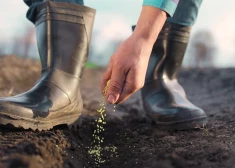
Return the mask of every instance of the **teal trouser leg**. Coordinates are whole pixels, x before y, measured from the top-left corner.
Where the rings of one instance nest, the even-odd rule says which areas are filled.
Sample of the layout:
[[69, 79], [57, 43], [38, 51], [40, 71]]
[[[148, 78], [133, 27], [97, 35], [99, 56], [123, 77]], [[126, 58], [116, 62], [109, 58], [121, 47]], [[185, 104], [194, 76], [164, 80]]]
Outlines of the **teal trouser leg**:
[[[29, 9], [26, 16], [27, 16], [28, 19], [33, 22], [35, 21], [36, 14], [35, 7], [40, 4], [46, 1], [47, 1], [49, 0], [24, 0], [24, 1], [29, 7]], [[84, 5], [84, 4], [83, 0], [51, 0], [49, 1], [59, 2], [73, 3], [74, 4]]]
[[203, 0], [180, 0], [177, 8], [173, 17], [167, 19], [167, 23], [168, 22], [174, 23], [186, 26], [192, 26], [195, 22], [196, 21], [199, 9]]

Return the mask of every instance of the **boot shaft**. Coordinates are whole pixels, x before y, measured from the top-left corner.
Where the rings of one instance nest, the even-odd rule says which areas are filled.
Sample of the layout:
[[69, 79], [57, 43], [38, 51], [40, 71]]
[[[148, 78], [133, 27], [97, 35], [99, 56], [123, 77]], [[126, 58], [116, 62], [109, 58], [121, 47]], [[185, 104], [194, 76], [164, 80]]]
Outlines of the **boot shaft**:
[[48, 1], [37, 6], [37, 18], [35, 22], [37, 39], [39, 54], [41, 58], [42, 66], [42, 72], [46, 71], [50, 71], [50, 69], [58, 69], [69, 74], [77, 77], [81, 77], [82, 71], [84, 66], [87, 59], [91, 37], [94, 19], [95, 14], [95, 10], [83, 6], [66, 3], [61, 3]]
[[154, 46], [153, 53], [155, 53], [158, 55], [163, 55], [159, 57], [161, 57], [161, 61], [157, 63], [157, 65], [154, 72], [154, 78], [161, 78], [161, 77], [170, 79], [171, 80], [176, 79], [183, 60], [188, 43], [190, 35], [191, 27], [188, 27], [176, 24], [168, 23], [167, 22], [164, 26], [156, 43], [159, 46]]
[[[148, 66], [148, 69], [146, 75], [146, 82], [149, 81], [159, 78], [166, 78], [171, 79], [171, 80], [176, 78], [179, 70], [181, 66], [190, 36], [191, 27], [166, 22], [161, 31], [153, 47]], [[135, 26], [131, 27], [134, 31]]]

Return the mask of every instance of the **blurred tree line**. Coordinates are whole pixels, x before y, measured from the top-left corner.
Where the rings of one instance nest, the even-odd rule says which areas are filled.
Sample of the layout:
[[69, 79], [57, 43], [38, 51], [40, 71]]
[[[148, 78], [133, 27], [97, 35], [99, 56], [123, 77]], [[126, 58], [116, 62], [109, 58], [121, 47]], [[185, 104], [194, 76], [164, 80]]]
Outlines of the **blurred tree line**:
[[190, 56], [191, 58], [189, 59], [190, 61], [188, 66], [193, 67], [197, 67], [201, 68], [208, 67], [214, 67], [215, 63], [217, 48], [216, 46], [214, 37], [213, 37], [212, 33], [207, 30], [199, 30], [201, 31], [197, 31], [191, 38], [190, 44], [189, 47]]
[[[217, 49], [216, 48], [215, 40], [213, 36], [209, 31], [205, 30], [200, 30], [194, 34], [191, 38], [190, 43], [188, 47], [188, 56], [187, 61], [183, 64], [188, 67], [197, 67], [201, 68], [206, 67], [213, 67], [215, 62], [215, 57]], [[25, 58], [30, 58], [39, 59], [35, 34], [35, 30], [34, 26], [30, 26], [26, 28], [25, 33], [18, 33], [14, 37], [10, 46], [8, 46], [4, 42], [0, 41], [0, 55], [3, 55], [5, 50], [10, 47], [10, 54], [19, 56]], [[100, 35], [100, 31], [95, 30], [93, 33], [92, 40], [90, 47], [89, 57], [88, 61], [92, 62], [100, 66], [106, 66], [109, 61], [110, 57], [115, 51], [118, 46], [124, 39], [117, 38], [115, 39], [105, 39]]]
[[38, 53], [36, 43], [35, 31], [35, 27], [33, 26], [27, 26], [24, 32], [16, 32], [13, 36], [13, 37], [8, 39], [4, 38], [3, 37], [0, 41], [0, 55], [16, 55], [23, 58], [32, 58], [34, 59], [38, 57]]

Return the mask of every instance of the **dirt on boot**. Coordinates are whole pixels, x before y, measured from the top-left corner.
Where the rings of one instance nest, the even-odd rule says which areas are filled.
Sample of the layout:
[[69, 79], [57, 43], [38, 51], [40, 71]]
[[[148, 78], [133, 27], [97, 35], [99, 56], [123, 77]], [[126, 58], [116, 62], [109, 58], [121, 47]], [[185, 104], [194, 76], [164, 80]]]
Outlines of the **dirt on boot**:
[[[108, 152], [103, 154], [102, 158], [107, 161], [99, 166], [105, 168], [189, 168], [222, 168], [233, 167], [235, 163], [235, 89], [235, 69], [207, 69], [201, 70], [195, 69], [181, 70], [179, 81], [185, 89], [190, 101], [203, 109], [207, 114], [209, 119], [209, 123], [207, 127], [190, 131], [170, 132], [159, 129], [156, 125], [152, 125], [145, 116], [143, 111], [140, 93], [137, 93], [124, 103], [117, 106], [115, 114], [113, 111], [113, 106], [107, 107], [107, 119], [103, 134], [104, 140], [102, 147], [111, 145], [117, 147], [115, 156]], [[91, 146], [92, 139], [92, 135], [96, 127], [94, 123], [98, 116], [96, 111], [99, 107], [101, 94], [99, 83], [105, 69], [100, 68], [98, 69], [86, 69], [83, 76], [82, 87], [82, 93], [84, 102], [83, 121], [79, 127], [70, 129], [66, 126], [60, 126], [53, 129], [54, 130], [40, 132], [36, 131], [12, 129], [11, 126], [5, 127], [0, 127], [0, 168], [18, 168], [22, 167], [27, 168], [92, 168], [97, 166], [93, 157], [88, 154], [87, 148]], [[35, 83], [39, 76], [40, 70], [40, 66], [37, 62], [30, 60], [22, 60], [11, 55], [10, 57], [0, 57], [0, 96], [8, 96], [17, 94], [27, 90]]]

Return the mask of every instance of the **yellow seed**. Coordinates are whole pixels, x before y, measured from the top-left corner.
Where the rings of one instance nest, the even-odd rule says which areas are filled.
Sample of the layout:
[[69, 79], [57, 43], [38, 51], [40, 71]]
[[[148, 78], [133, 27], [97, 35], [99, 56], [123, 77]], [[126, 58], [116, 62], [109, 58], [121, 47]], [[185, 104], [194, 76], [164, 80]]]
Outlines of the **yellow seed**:
[[[111, 156], [113, 156], [113, 154], [117, 154], [116, 151], [116, 147], [110, 146], [111, 147], [106, 147], [102, 148], [101, 145], [104, 141], [104, 137], [101, 137], [100, 133], [104, 132], [105, 130], [103, 126], [101, 126], [106, 124], [105, 119], [105, 118], [107, 115], [105, 114], [106, 108], [106, 96], [108, 88], [110, 81], [108, 81], [106, 86], [103, 91], [104, 96], [102, 97], [102, 101], [100, 104], [100, 109], [97, 110], [98, 114], [99, 112], [100, 118], [96, 120], [95, 119], [96, 124], [96, 128], [93, 133], [93, 139], [94, 137], [93, 144], [95, 145], [90, 148], [88, 148], [88, 154], [89, 154], [95, 157], [95, 163], [99, 168], [101, 163], [105, 163], [106, 159], [105, 161], [102, 157], [102, 151], [106, 150], [107, 151], [112, 152]], [[115, 108], [113, 111], [115, 112]], [[116, 108], [116, 106], [113, 107]]]

